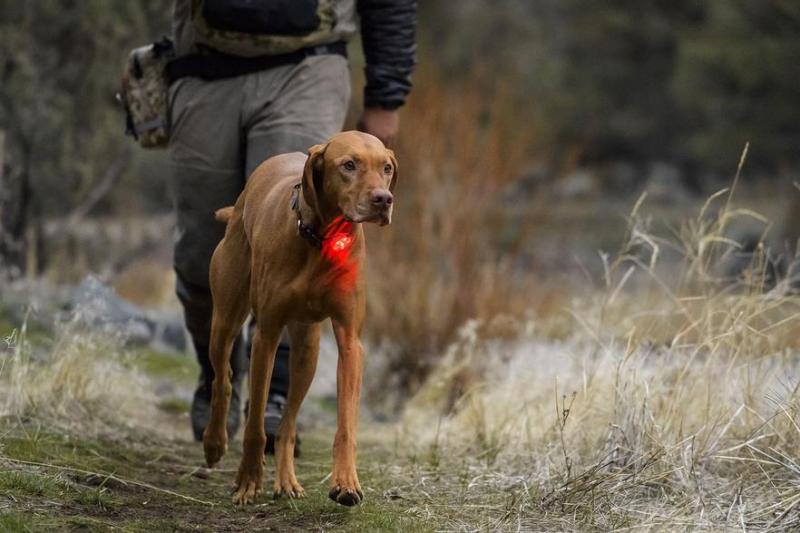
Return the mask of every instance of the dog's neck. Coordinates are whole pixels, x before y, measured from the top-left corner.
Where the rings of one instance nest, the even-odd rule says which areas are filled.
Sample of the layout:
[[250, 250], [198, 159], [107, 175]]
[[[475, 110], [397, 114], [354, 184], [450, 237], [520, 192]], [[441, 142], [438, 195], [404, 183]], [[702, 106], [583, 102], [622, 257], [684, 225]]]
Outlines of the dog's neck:
[[323, 221], [319, 215], [306, 200], [302, 192], [302, 188], [298, 192], [298, 205], [297, 212], [300, 218], [305, 225], [315, 230], [321, 234], [324, 232], [325, 221]]
[[[356, 233], [356, 224], [345, 220], [342, 213], [331, 209], [323, 209], [322, 215], [307, 202], [303, 194], [302, 187], [296, 185], [293, 194], [291, 207], [296, 214], [298, 222], [298, 231], [301, 237], [307, 241], [315, 248], [323, 249], [324, 242], [334, 233], [339, 236], [344, 234], [351, 235]], [[329, 214], [326, 211], [336, 211]]]

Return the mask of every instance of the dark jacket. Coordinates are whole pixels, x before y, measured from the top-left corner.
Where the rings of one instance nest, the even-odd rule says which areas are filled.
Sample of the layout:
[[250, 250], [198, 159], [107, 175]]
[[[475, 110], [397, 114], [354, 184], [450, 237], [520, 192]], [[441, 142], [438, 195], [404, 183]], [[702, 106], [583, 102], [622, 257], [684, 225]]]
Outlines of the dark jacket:
[[415, 65], [417, 4], [416, 0], [357, 0], [357, 8], [361, 21], [361, 32], [366, 63], [365, 73], [366, 81], [364, 100], [365, 106], [376, 106], [393, 109], [402, 105], [411, 88], [410, 76]]
[[292, 36], [251, 35], [205, 28], [192, 8], [200, 3], [196, 0], [175, 0], [173, 16], [173, 36], [178, 57], [197, 53], [202, 48], [209, 48], [232, 55], [247, 56], [285, 54], [302, 48], [348, 40], [355, 34], [360, 23], [366, 66], [365, 71], [366, 83], [364, 95], [364, 105], [394, 109], [402, 105], [411, 87], [410, 77], [415, 65], [417, 5], [416, 0], [320, 0], [321, 9], [325, 9], [325, 19], [332, 21], [330, 25], [308, 35]]

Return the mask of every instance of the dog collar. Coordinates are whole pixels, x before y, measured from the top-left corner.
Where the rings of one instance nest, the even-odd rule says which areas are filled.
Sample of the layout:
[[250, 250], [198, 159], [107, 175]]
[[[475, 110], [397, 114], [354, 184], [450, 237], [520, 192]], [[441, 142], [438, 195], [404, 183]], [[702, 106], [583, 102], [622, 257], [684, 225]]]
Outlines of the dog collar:
[[311, 245], [316, 248], [321, 250], [324, 238], [313, 228], [307, 225], [303, 222], [301, 213], [299, 207], [299, 199], [302, 183], [298, 183], [293, 186], [293, 191], [291, 201], [291, 209], [297, 213], [297, 222], [298, 234]]

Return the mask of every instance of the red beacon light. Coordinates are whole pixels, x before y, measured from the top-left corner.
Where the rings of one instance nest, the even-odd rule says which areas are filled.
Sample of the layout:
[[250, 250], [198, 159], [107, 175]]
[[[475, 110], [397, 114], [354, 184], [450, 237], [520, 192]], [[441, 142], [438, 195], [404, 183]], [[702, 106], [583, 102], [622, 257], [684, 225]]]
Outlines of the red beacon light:
[[322, 246], [322, 255], [336, 267], [340, 268], [345, 266], [348, 263], [350, 250], [354, 242], [353, 225], [342, 217], [333, 221], [325, 235]]
[[340, 216], [329, 225], [323, 238], [321, 254], [328, 264], [330, 269], [327, 275], [327, 281], [334, 289], [342, 291], [349, 291], [356, 285], [358, 274], [358, 262], [350, 257], [356, 237], [354, 224]]
[[331, 246], [333, 251], [343, 251], [350, 247], [353, 238], [349, 235], [337, 235], [334, 239]]

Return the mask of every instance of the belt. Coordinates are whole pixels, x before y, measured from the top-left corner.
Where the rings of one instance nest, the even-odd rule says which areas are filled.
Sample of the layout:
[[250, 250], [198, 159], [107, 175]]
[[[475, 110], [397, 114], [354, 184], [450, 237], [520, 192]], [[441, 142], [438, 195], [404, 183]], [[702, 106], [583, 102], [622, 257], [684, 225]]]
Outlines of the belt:
[[165, 68], [165, 72], [167, 79], [170, 84], [183, 77], [196, 77], [206, 80], [213, 80], [229, 78], [282, 66], [299, 63], [309, 56], [328, 55], [339, 55], [347, 58], [347, 46], [345, 42], [336, 43], [313, 46], [284, 54], [249, 57], [236, 56], [217, 52], [186, 55], [170, 61]]

